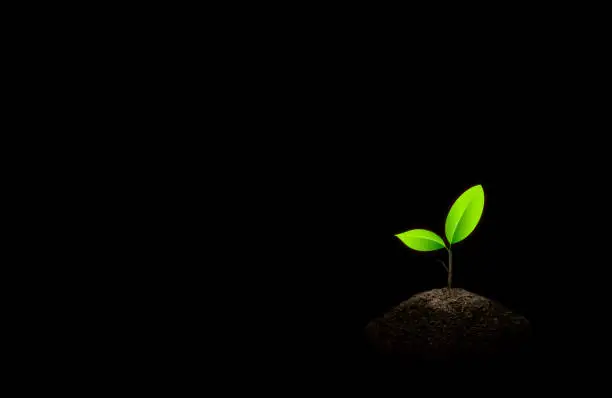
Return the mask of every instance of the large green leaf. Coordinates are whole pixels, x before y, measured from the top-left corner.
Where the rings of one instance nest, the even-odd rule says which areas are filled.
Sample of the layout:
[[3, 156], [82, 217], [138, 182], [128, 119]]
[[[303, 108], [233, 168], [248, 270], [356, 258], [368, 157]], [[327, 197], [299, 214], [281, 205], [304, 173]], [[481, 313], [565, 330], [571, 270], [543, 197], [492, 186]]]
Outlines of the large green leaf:
[[441, 249], [446, 247], [442, 238], [436, 234], [430, 231], [422, 229], [415, 229], [395, 235], [397, 237], [405, 244], [412, 249], [419, 251], [431, 251]]
[[452, 206], [446, 219], [445, 228], [445, 234], [450, 245], [461, 241], [469, 236], [473, 231], [477, 225], [481, 217], [484, 206], [484, 191], [480, 184], [470, 188], [459, 197]]

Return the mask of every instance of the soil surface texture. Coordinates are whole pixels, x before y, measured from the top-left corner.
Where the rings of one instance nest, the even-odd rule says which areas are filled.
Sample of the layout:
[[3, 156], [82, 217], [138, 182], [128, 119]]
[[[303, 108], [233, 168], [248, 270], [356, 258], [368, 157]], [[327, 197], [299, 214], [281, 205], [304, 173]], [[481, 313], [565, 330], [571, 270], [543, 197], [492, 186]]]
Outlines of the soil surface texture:
[[445, 288], [418, 293], [368, 324], [366, 328], [366, 337], [378, 354], [408, 363], [423, 361], [427, 363], [446, 363], [458, 361], [485, 361], [516, 356], [525, 350], [532, 340], [531, 325], [526, 318], [509, 310], [499, 303], [463, 289], [454, 288], [450, 291]]

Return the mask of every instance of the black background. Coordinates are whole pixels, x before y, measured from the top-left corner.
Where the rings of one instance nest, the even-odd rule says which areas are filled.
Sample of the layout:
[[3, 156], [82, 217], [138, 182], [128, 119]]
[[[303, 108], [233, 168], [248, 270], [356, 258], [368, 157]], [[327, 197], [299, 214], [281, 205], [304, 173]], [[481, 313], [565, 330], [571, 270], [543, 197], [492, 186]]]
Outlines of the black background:
[[[587, 231], [598, 229], [603, 177], [599, 141], [583, 131], [595, 129], [592, 113], [597, 108], [580, 89], [565, 81], [555, 62], [541, 59], [538, 48], [518, 54], [492, 45], [451, 60], [412, 54], [399, 55], [389, 47], [374, 45], [366, 56], [359, 48], [348, 54], [329, 44], [323, 52], [306, 52], [308, 62], [296, 61], [274, 46], [270, 52], [231, 58], [232, 69], [209, 77], [221, 85], [219, 96], [212, 96], [210, 112], [222, 107], [220, 122], [206, 125], [216, 139], [203, 145], [205, 169], [188, 166], [176, 186], [198, 200], [183, 216], [189, 219], [195, 206], [198, 222], [188, 222], [186, 241], [203, 252], [180, 260], [190, 264], [173, 287], [185, 295], [184, 284], [190, 284], [188, 314], [200, 314], [188, 323], [196, 330], [213, 331], [224, 343], [220, 351], [228, 369], [258, 369], [288, 380], [347, 380], [349, 384], [369, 378], [371, 366], [363, 350], [362, 331], [367, 322], [415, 293], [445, 286], [447, 276], [433, 254], [416, 253], [401, 244], [393, 235], [416, 227], [442, 232], [447, 211], [458, 195], [475, 184], [483, 184], [486, 200], [481, 225], [455, 249], [455, 285], [496, 300], [531, 320], [535, 338], [532, 355], [520, 369], [533, 376], [545, 368], [551, 376], [575, 369], [582, 356], [601, 344], [598, 337], [603, 320], [598, 314], [606, 294], [593, 276], [600, 264]], [[202, 339], [202, 355], [219, 349], [214, 340]], [[192, 231], [205, 231], [200, 244]], [[218, 252], [222, 253], [202, 262], [199, 257]], [[220, 239], [224, 245], [209, 244]]]
[[[229, 188], [221, 194], [222, 205], [204, 209], [202, 240], [220, 238], [225, 244], [208, 252], [210, 245], [187, 240], [207, 252], [180, 256], [187, 271], [178, 276], [174, 289], [180, 291], [189, 312], [178, 311], [178, 325], [189, 319], [187, 330], [212, 332], [217, 338], [202, 338], [200, 351], [205, 357], [218, 349], [228, 369], [242, 369], [310, 383], [330, 379], [358, 386], [374, 374], [363, 344], [363, 329], [367, 322], [417, 292], [446, 286], [446, 272], [434, 259], [446, 259], [443, 253], [417, 253], [404, 246], [394, 235], [413, 228], [427, 228], [442, 234], [447, 210], [459, 194], [475, 184], [482, 184], [485, 192], [485, 209], [477, 230], [454, 249], [455, 285], [496, 300], [530, 319], [535, 333], [531, 356], [522, 364], [508, 364], [508, 374], [535, 376], [546, 370], [542, 378], [574, 371], [589, 353], [606, 346], [600, 336], [605, 320], [606, 289], [593, 273], [605, 272], [585, 230], [600, 231], [598, 173], [587, 176], [583, 168], [524, 144], [528, 140], [516, 136], [504, 147], [502, 134], [495, 137], [499, 145], [482, 145], [486, 137], [458, 131], [453, 135], [469, 145], [444, 145], [444, 141], [413, 118], [414, 126], [407, 125], [403, 116], [394, 126], [407, 131], [401, 140], [385, 142], [370, 131], [376, 127], [347, 124], [354, 138], [337, 141], [311, 139], [295, 156], [279, 145], [271, 151], [258, 152], [251, 163], [241, 164]], [[455, 130], [454, 121], [442, 125], [440, 135]], [[205, 221], [220, 217], [222, 227], [211, 228]], [[425, 130], [428, 140], [418, 140]], [[225, 341], [221, 349], [215, 341]], [[261, 165], [271, 160], [271, 167]]]
[[[445, 217], [454, 200], [469, 187], [481, 183], [485, 193], [485, 210], [476, 231], [454, 249], [455, 285], [496, 300], [531, 320], [535, 338], [529, 370], [555, 376], [587, 365], [586, 356], [603, 350], [607, 298], [605, 233], [606, 148], [601, 137], [600, 80], [596, 79], [600, 54], [592, 41], [574, 41], [571, 33], [553, 41], [547, 28], [536, 37], [511, 23], [492, 34], [495, 20], [480, 29], [441, 30], [397, 23], [352, 21], [361, 29], [343, 28], [333, 21], [324, 32], [307, 23], [289, 34], [293, 19], [272, 27], [254, 22], [243, 26], [232, 19], [234, 25], [177, 24], [148, 31], [138, 29], [135, 41], [118, 40], [120, 56], [105, 57], [103, 50], [79, 58], [83, 77], [76, 92], [62, 93], [78, 104], [66, 120], [75, 128], [92, 127], [102, 135], [78, 156], [100, 160], [80, 178], [88, 188], [78, 190], [86, 205], [79, 223], [99, 226], [95, 243], [80, 235], [78, 261], [91, 256], [97, 265], [88, 285], [101, 284], [92, 330], [100, 332], [99, 347], [117, 354], [116, 366], [188, 378], [221, 369], [248, 383], [276, 384], [281, 379], [300, 386], [333, 379], [357, 386], [371, 371], [361, 335], [368, 321], [416, 293], [446, 286], [446, 271], [435, 261], [442, 253], [417, 253], [404, 246], [394, 235], [417, 227], [443, 234]], [[96, 102], [83, 102], [82, 90], [95, 94]], [[84, 48], [98, 48], [94, 38]]]
[[[188, 298], [198, 314], [201, 302], [207, 309], [195, 323], [206, 330], [212, 327], [228, 345], [221, 351], [231, 369], [236, 362], [288, 378], [319, 380], [325, 376], [364, 380], [370, 376], [368, 358], [364, 353], [362, 335], [364, 324], [417, 292], [445, 286], [447, 274], [435, 260], [440, 253], [415, 253], [399, 242], [393, 235], [414, 228], [425, 228], [442, 233], [447, 210], [459, 194], [475, 184], [483, 184], [486, 197], [484, 214], [476, 232], [455, 248], [455, 285], [496, 300], [527, 317], [533, 324], [535, 340], [531, 357], [520, 369], [537, 375], [541, 366], [554, 374], [574, 369], [582, 356], [599, 345], [600, 309], [606, 294], [593, 274], [599, 263], [583, 230], [599, 230], [600, 174], [576, 158], [585, 159], [580, 147], [561, 143], [561, 134], [552, 143], [529, 127], [525, 134], [494, 132], [496, 123], [529, 126], [537, 124], [540, 115], [520, 118], [503, 112], [488, 117], [486, 104], [471, 112], [471, 105], [457, 107], [463, 117], [442, 116], [405, 109], [389, 117], [385, 105], [363, 105], [354, 109], [339, 108], [353, 116], [369, 112], [363, 123], [338, 114], [322, 118], [314, 111], [302, 116], [310, 127], [288, 139], [293, 113], [275, 138], [257, 134], [250, 145], [235, 154], [236, 169], [219, 174], [224, 191], [204, 194], [219, 195], [223, 205], [203, 209], [208, 221], [221, 215], [222, 229], [215, 231], [203, 223], [210, 235], [221, 234], [225, 244], [220, 257], [208, 258], [194, 275], [188, 274], [177, 281], [177, 290], [185, 283], [194, 283], [195, 298]], [[489, 128], [470, 129], [470, 118], [486, 123]], [[396, 130], [398, 138], [384, 138], [380, 131]], [[333, 134], [341, 129], [347, 136], [339, 138]], [[445, 122], [432, 122], [436, 117], [445, 118]]]

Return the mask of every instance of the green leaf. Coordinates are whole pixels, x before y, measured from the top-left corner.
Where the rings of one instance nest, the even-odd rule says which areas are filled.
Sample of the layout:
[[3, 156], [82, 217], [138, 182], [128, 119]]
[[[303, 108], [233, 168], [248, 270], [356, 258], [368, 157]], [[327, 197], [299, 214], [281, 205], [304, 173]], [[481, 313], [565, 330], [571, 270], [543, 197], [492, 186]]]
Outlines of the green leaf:
[[405, 244], [412, 249], [419, 251], [432, 251], [444, 248], [446, 247], [442, 238], [436, 234], [430, 231], [422, 229], [415, 229], [395, 235], [397, 237]]
[[470, 188], [459, 197], [452, 206], [446, 219], [445, 228], [445, 234], [450, 245], [461, 241], [468, 237], [473, 231], [477, 225], [481, 217], [484, 207], [484, 192], [481, 185], [477, 185]]

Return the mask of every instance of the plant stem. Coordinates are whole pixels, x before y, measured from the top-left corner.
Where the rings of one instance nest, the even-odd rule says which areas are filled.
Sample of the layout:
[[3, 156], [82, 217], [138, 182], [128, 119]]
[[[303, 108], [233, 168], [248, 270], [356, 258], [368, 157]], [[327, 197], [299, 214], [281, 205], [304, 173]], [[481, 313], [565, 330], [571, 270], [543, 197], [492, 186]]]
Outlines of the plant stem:
[[448, 248], [449, 258], [448, 277], [448, 281], [447, 279], [448, 285], [449, 293], [451, 293], [452, 277], [452, 252], [450, 248]]
[[444, 262], [441, 260], [437, 259], [437, 261], [438, 261], [443, 265], [444, 269], [448, 272], [448, 269]]

